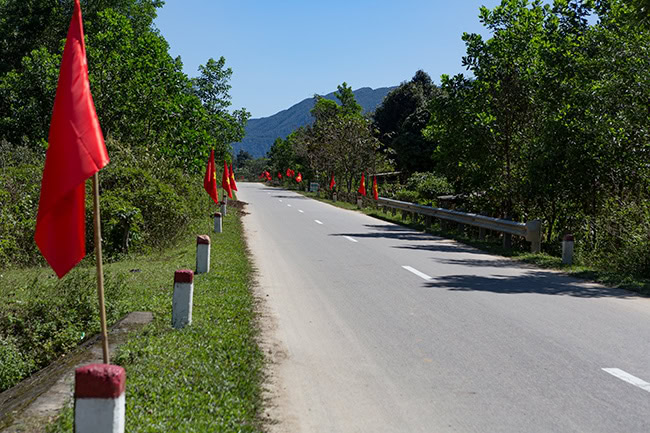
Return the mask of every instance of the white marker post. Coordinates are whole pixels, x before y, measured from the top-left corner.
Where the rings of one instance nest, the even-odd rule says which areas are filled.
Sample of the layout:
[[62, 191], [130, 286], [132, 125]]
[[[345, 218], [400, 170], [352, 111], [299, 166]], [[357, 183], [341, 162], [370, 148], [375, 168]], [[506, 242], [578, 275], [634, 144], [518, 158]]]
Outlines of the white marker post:
[[572, 261], [574, 245], [574, 238], [572, 234], [568, 234], [564, 236], [562, 243], [562, 263], [567, 265], [571, 265]]
[[214, 214], [214, 232], [217, 233], [222, 233], [222, 215], [219, 211]]
[[221, 213], [224, 216], [228, 215], [227, 214], [227, 196], [222, 203], [221, 201], [221, 209], [220, 207]]
[[193, 271], [188, 269], [175, 271], [174, 282], [174, 286], [172, 312], [172, 326], [176, 329], [180, 329], [187, 325], [191, 325], [192, 319], [193, 280]]
[[197, 238], [196, 263], [196, 274], [204, 273], [208, 273], [210, 268], [210, 240], [209, 236], [205, 235], [198, 235]]
[[125, 429], [125, 392], [126, 376], [124, 368], [115, 365], [103, 364], [92, 364], [75, 369], [75, 390], [74, 429], [75, 433], [123, 433]]

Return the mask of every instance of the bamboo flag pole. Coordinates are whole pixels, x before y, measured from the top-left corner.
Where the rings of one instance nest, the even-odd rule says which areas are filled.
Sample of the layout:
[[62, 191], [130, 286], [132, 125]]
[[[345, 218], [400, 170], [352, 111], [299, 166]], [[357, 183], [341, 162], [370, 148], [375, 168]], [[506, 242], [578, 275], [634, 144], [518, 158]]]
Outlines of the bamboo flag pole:
[[105, 306], [104, 299], [104, 285], [102, 259], [101, 236], [100, 210], [99, 205], [99, 190], [98, 173], [93, 174], [94, 229], [94, 233], [97, 275], [97, 287], [99, 303], [101, 328], [103, 356], [103, 360], [104, 364], [109, 364], [109, 353]]

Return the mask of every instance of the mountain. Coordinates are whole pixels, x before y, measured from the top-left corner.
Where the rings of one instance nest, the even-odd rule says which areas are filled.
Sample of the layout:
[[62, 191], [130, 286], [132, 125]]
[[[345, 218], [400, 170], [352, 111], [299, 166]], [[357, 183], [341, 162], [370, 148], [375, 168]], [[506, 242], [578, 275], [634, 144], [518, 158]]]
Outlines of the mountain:
[[[298, 127], [310, 124], [313, 120], [310, 112], [314, 104], [314, 98], [308, 98], [287, 109], [268, 117], [251, 119], [247, 122], [245, 138], [241, 142], [232, 144], [235, 155], [242, 149], [248, 152], [255, 158], [264, 156], [278, 137], [284, 138]], [[361, 105], [365, 113], [374, 111], [384, 98], [394, 87], [387, 87], [375, 89], [365, 87], [353, 91], [357, 102]], [[338, 101], [332, 92], [323, 97], [327, 99]]]

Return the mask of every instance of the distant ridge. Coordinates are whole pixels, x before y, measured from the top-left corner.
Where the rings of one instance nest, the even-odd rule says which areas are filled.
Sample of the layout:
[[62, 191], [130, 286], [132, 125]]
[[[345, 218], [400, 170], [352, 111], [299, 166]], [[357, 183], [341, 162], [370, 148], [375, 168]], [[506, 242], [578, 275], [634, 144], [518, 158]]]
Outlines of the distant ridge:
[[[313, 98], [307, 98], [287, 109], [268, 117], [251, 119], [247, 122], [245, 138], [241, 142], [232, 144], [235, 155], [242, 149], [248, 152], [256, 158], [266, 155], [276, 138], [280, 137], [284, 138], [297, 128], [312, 123], [312, 118], [310, 112], [314, 104]], [[394, 87], [387, 87], [375, 89], [364, 87], [353, 91], [357, 101], [362, 107], [365, 113], [374, 111], [384, 98]], [[333, 92], [324, 96], [325, 98], [338, 101]]]

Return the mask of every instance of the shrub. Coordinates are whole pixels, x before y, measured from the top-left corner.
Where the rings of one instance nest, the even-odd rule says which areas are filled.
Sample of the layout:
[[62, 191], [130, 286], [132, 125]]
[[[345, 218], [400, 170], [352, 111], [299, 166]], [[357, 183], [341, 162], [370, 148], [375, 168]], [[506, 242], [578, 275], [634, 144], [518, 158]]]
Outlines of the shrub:
[[454, 193], [454, 189], [444, 176], [441, 176], [431, 172], [416, 172], [411, 175], [407, 182], [406, 189], [417, 192], [418, 196], [421, 201], [435, 201], [439, 195], [450, 194]]
[[[28, 284], [28, 287], [17, 287], [16, 291], [25, 290], [40, 295], [30, 297], [21, 302], [14, 302], [0, 308], [0, 357], [2, 361], [0, 369], [0, 391], [12, 386], [24, 377], [45, 366], [62, 354], [68, 352], [87, 336], [97, 333], [100, 329], [95, 274], [94, 269], [85, 269], [77, 267], [61, 280], [49, 279], [37, 279]], [[114, 322], [128, 312], [125, 302], [127, 298], [124, 277], [105, 273], [105, 305], [108, 322]]]

